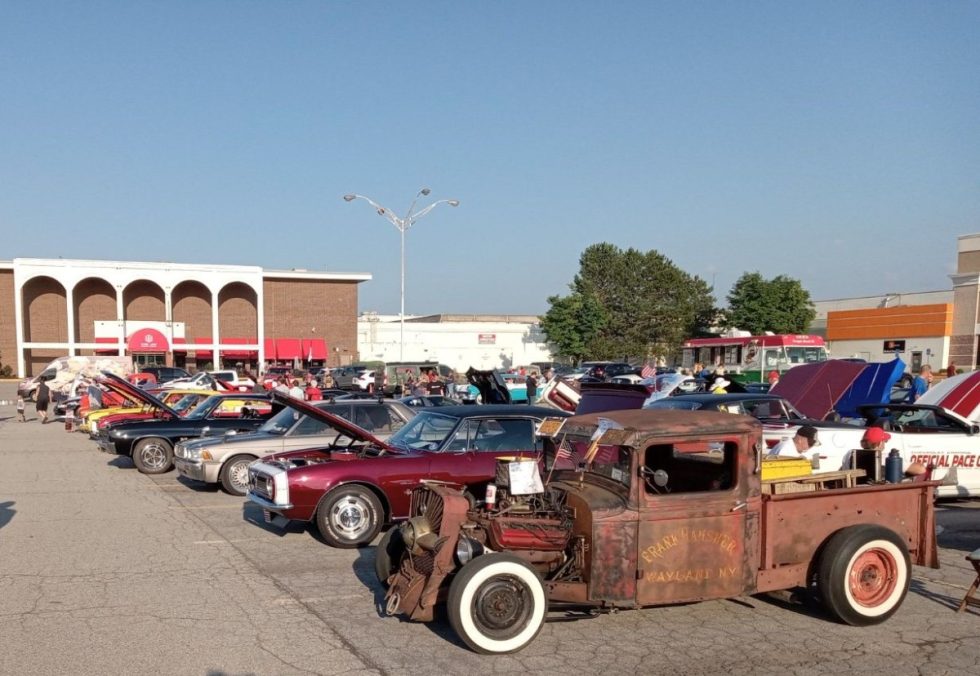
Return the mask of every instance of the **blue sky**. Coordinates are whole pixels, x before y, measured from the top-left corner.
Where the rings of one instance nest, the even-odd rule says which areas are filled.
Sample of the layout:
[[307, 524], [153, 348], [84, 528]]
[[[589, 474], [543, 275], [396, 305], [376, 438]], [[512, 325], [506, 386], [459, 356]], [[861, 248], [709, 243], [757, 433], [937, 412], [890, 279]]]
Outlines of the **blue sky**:
[[980, 231], [980, 3], [976, 2], [243, 2], [47, 2], [6, 0], [0, 14], [0, 260], [23, 256], [192, 262], [371, 272], [375, 279], [361, 286], [360, 309], [398, 312], [399, 233], [364, 202], [345, 203], [342, 194], [360, 192], [403, 214], [420, 186], [432, 187], [431, 199], [458, 198], [459, 208], [439, 207], [407, 233], [407, 312], [541, 313], [549, 295], [566, 293], [584, 247], [600, 241], [658, 251], [714, 284], [720, 301], [743, 271], [798, 277], [815, 299], [948, 288], [958, 235]]

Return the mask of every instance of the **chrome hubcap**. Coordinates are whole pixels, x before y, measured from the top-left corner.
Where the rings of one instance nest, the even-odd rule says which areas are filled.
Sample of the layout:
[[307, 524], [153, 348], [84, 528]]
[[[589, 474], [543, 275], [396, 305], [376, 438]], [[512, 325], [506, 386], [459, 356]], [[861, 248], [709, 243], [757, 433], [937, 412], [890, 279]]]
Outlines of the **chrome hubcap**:
[[331, 511], [331, 521], [335, 529], [348, 539], [354, 539], [366, 531], [370, 523], [368, 506], [362, 499], [352, 496], [344, 496], [335, 503]]
[[167, 455], [166, 450], [163, 446], [157, 443], [144, 446], [141, 451], [141, 455], [144, 465], [149, 468], [156, 469], [162, 468], [165, 464]]

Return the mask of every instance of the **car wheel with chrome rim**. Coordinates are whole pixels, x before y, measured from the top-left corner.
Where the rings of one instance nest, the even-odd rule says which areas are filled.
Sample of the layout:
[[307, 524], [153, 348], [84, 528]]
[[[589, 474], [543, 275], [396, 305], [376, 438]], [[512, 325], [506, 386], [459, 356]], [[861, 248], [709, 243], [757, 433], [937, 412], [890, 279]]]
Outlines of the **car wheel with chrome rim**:
[[383, 511], [379, 500], [368, 488], [358, 485], [344, 485], [331, 490], [322, 500], [316, 514], [316, 524], [320, 534], [329, 545], [340, 548], [350, 548], [363, 546], [369, 544], [377, 534], [382, 524]]
[[169, 441], [161, 438], [149, 438], [138, 441], [133, 450], [133, 457], [134, 463], [140, 472], [148, 474], [157, 474], [164, 473], [173, 468], [173, 448]]
[[236, 455], [225, 462], [221, 470], [220, 477], [220, 482], [224, 490], [231, 495], [240, 496], [244, 496], [248, 491], [248, 468], [251, 463], [257, 459], [253, 456], [245, 455]]

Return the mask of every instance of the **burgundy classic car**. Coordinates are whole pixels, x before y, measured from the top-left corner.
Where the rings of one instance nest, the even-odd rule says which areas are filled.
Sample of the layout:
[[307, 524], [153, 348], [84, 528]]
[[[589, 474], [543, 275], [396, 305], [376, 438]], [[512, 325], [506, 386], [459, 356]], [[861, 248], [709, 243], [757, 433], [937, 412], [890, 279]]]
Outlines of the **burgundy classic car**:
[[537, 424], [547, 416], [556, 416], [554, 410], [522, 405], [454, 406], [422, 411], [385, 443], [350, 423], [308, 404], [294, 401], [293, 406], [312, 418], [322, 420], [339, 431], [331, 446], [273, 454], [249, 466], [249, 499], [263, 508], [267, 521], [282, 528], [290, 521], [314, 521], [321, 536], [332, 546], [347, 548], [370, 544], [384, 524], [407, 519], [410, 507], [410, 491], [422, 478], [450, 481], [470, 488], [470, 495], [483, 496], [485, 487], [493, 479], [497, 457], [538, 457], [540, 449], [535, 435]]

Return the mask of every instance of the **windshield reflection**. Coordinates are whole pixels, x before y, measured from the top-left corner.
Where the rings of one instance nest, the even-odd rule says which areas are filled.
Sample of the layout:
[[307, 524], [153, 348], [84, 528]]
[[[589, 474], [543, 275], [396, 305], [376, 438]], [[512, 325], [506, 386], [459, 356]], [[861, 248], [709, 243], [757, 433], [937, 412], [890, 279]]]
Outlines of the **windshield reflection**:
[[568, 471], [580, 472], [610, 479], [626, 487], [630, 487], [632, 450], [628, 447], [614, 444], [599, 444], [593, 447], [590, 438], [578, 436], [563, 435], [557, 438], [548, 438], [547, 463], [548, 473]]
[[422, 412], [411, 420], [390, 438], [388, 443], [393, 446], [406, 449], [434, 451], [440, 449], [454, 430], [458, 422], [458, 418], [435, 413]]

